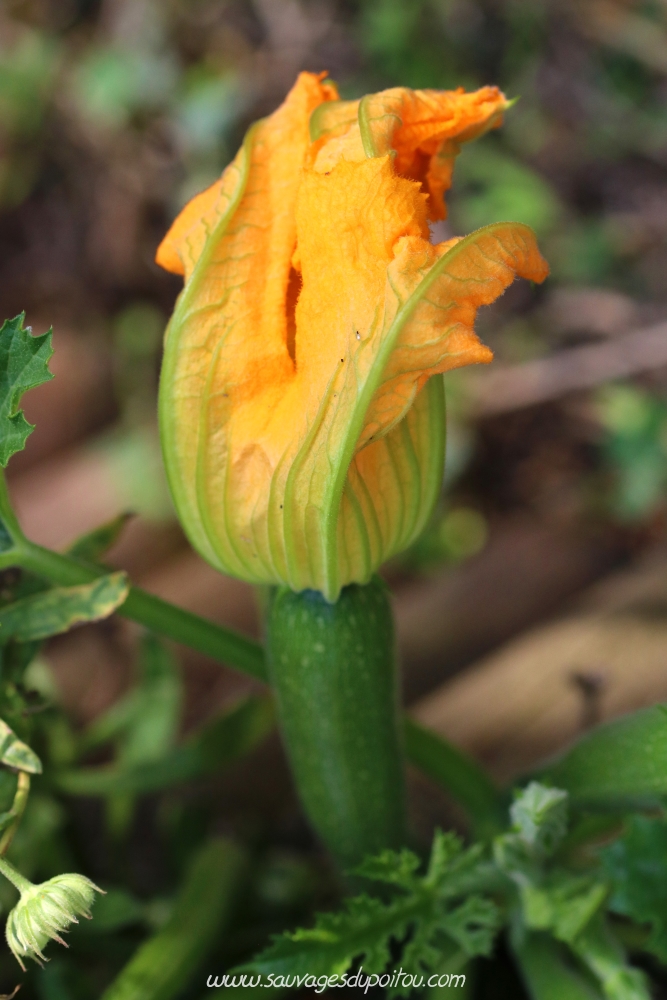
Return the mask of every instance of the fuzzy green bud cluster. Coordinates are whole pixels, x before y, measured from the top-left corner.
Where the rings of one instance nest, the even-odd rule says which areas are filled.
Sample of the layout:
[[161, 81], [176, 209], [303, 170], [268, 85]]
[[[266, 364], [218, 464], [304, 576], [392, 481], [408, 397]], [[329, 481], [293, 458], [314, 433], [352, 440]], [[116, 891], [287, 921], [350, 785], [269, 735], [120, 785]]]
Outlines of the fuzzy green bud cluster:
[[30, 958], [40, 963], [45, 960], [43, 949], [49, 940], [53, 939], [66, 946], [65, 942], [60, 935], [73, 923], [78, 923], [77, 916], [91, 918], [90, 910], [96, 892], [102, 892], [90, 879], [78, 874], [62, 874], [36, 886], [26, 881], [25, 887], [20, 886], [21, 898], [8, 916], [6, 927], [6, 939], [10, 949], [25, 972], [24, 958]]

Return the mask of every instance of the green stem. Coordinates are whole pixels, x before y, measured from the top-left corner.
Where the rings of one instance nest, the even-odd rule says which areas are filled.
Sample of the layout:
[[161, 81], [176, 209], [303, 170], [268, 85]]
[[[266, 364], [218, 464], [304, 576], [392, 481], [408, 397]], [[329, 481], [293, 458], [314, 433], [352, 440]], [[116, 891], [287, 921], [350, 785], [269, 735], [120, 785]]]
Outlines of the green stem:
[[521, 935], [512, 935], [512, 949], [530, 997], [534, 1000], [602, 1000], [602, 995], [596, 988], [584, 980], [567, 960], [565, 948], [547, 934], [525, 932]]
[[4, 857], [0, 856], [0, 871], [16, 888], [22, 894], [32, 888], [33, 884], [18, 872]]
[[27, 772], [19, 771], [18, 775], [17, 788], [9, 814], [12, 818], [10, 824], [5, 830], [0, 839], [0, 857], [5, 855], [11, 844], [25, 810], [28, 801], [30, 789], [30, 776]]
[[103, 993], [102, 1000], [170, 1000], [181, 995], [202, 965], [208, 953], [225, 941], [223, 933], [231, 918], [248, 866], [247, 856], [236, 844], [225, 838], [216, 838], [198, 851], [186, 874], [184, 883], [176, 899], [171, 917], [159, 930], [141, 944], [127, 964]]
[[[258, 643], [236, 632], [221, 627], [199, 616], [169, 603], [137, 587], [132, 587], [127, 598], [118, 613], [162, 635], [220, 661], [228, 663], [261, 680], [266, 681], [266, 667], [263, 649]], [[90, 582], [106, 574], [107, 570], [52, 551], [30, 542], [23, 533], [14, 512], [8, 495], [4, 473], [0, 469], [0, 518], [14, 544], [0, 552], [0, 570], [12, 566], [18, 566], [61, 586], [74, 586]]]
[[608, 997], [620, 997], [622, 993], [633, 1000], [650, 1000], [651, 995], [643, 975], [640, 971], [629, 967], [624, 949], [617, 938], [613, 934], [604, 916], [599, 911], [571, 944], [572, 949], [582, 962], [599, 981], [602, 993]]
[[393, 622], [386, 587], [377, 577], [367, 586], [352, 585], [343, 590], [337, 603], [330, 605], [318, 591], [295, 593], [283, 587], [275, 593], [267, 612], [267, 635], [270, 672], [276, 692], [281, 729], [300, 796], [312, 824], [335, 857], [349, 870], [367, 855], [402, 846], [405, 836], [405, 795]]
[[406, 717], [404, 721], [404, 734], [408, 759], [426, 775], [439, 784], [462, 806], [468, 815], [477, 838], [484, 840], [490, 839], [507, 826], [506, 813], [501, 796], [485, 772], [468, 756], [433, 733]]
[[[257, 678], [264, 680], [266, 676], [263, 649], [252, 640], [230, 630], [222, 628], [203, 618], [167, 602], [137, 587], [132, 587], [125, 602], [119, 610], [120, 614], [160, 634], [223, 662], [229, 662]], [[73, 559], [28, 543], [20, 555], [20, 566], [62, 585], [74, 585], [91, 581], [104, 574], [104, 570], [88, 566]]]
[[[159, 634], [196, 650], [219, 661], [229, 664], [262, 681], [267, 680], [264, 652], [258, 643], [232, 630], [223, 628], [210, 621], [163, 600], [137, 587], [131, 587], [127, 599], [117, 612]], [[61, 586], [71, 586], [91, 582], [109, 571], [87, 565], [67, 556], [50, 551], [25, 540], [15, 547], [0, 554], [0, 569], [6, 566], [18, 566]]]
[[15, 544], [20, 541], [25, 539], [17, 519], [9, 498], [4, 470], [0, 467], [0, 517], [11, 539]]

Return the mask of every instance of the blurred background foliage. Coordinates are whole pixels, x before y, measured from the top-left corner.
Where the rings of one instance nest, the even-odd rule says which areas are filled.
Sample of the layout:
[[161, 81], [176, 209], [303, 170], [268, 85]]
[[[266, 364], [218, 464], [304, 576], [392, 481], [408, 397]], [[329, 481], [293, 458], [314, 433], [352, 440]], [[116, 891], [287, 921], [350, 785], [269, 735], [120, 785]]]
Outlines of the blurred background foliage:
[[[464, 150], [457, 163], [448, 219], [433, 235], [440, 240], [506, 218], [533, 226], [553, 275], [542, 289], [520, 283], [480, 316], [479, 333], [494, 349], [503, 381], [490, 372], [456, 372], [449, 380], [448, 471], [442, 503], [422, 539], [388, 570], [396, 587], [459, 568], [525, 521], [574, 536], [578, 552], [596, 545], [595, 570], [574, 577], [570, 590], [609, 568], [664, 543], [667, 476], [667, 349], [648, 334], [667, 321], [667, 8], [664, 0], [5, 0], [0, 6], [0, 316], [24, 310], [39, 332], [54, 323], [57, 378], [30, 415], [39, 428], [10, 471], [20, 513], [40, 538], [55, 546], [126, 508], [143, 514], [144, 528], [117, 559], [141, 576], [184, 550], [162, 476], [154, 421], [161, 334], [181, 283], [154, 265], [155, 248], [184, 201], [213, 181], [233, 156], [249, 123], [276, 108], [299, 70], [328, 70], [346, 97], [397, 85], [443, 88], [497, 84], [515, 101], [502, 128]], [[183, 685], [169, 652], [105, 625], [81, 631], [80, 651], [61, 643], [30, 664], [16, 714], [33, 722], [37, 749], [56, 771], [86, 764], [116, 767], [100, 800], [45, 779], [33, 795], [10, 856], [31, 879], [79, 868], [108, 888], [92, 924], [71, 933], [73, 959], [59, 953], [42, 973], [33, 971], [24, 995], [46, 1000], [96, 998], [142, 939], [168, 925], [176, 884], [206, 832], [233, 829], [252, 847], [253, 877], [221, 961], [234, 961], [335, 895], [336, 889], [275, 766], [277, 746], [228, 785], [204, 780], [229, 753], [220, 734], [197, 736], [197, 726], [236, 692], [231, 681], [217, 688], [218, 668], [190, 662]], [[406, 658], [407, 689], [418, 695], [508, 636], [501, 630], [455, 649], [445, 667], [437, 654], [419, 676]], [[120, 777], [172, 758], [181, 730], [188, 734], [189, 784], [183, 793]], [[215, 614], [177, 562], [170, 596]], [[520, 996], [520, 987], [508, 970], [489, 978], [488, 996]], [[252, 746], [265, 723], [254, 717], [238, 721], [239, 745]], [[2, 985], [12, 989], [17, 972], [5, 952], [0, 957]], [[545, 611], [543, 607], [516, 619], [515, 633]], [[511, 541], [504, 567], [509, 575], [519, 548]], [[15, 789], [8, 778], [0, 793], [9, 804]], [[6, 708], [14, 696], [10, 672], [3, 697]], [[466, 606], [473, 616], [476, 588], [468, 587]], [[18, 583], [3, 578], [3, 602]], [[11, 905], [11, 889], [2, 885], [2, 903]], [[248, 626], [248, 613], [241, 611], [233, 624]], [[80, 678], [90, 670], [91, 690]]]

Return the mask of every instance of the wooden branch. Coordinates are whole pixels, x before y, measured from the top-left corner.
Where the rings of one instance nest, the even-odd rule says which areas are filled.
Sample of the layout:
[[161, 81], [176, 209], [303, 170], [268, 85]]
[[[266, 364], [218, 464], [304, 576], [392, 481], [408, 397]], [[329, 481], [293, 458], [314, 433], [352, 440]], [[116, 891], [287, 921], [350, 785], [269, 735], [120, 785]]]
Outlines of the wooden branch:
[[667, 555], [663, 551], [637, 568], [620, 572], [591, 588], [579, 603], [577, 611], [519, 636], [421, 700], [409, 711], [419, 723], [441, 734], [485, 764], [496, 780], [510, 781], [557, 752], [596, 723], [667, 699]]
[[571, 392], [586, 390], [615, 379], [625, 378], [667, 365], [667, 322], [661, 322], [600, 343], [574, 347], [549, 356], [517, 365], [491, 368], [471, 375], [468, 390], [473, 415], [481, 417], [492, 416], [561, 398]]

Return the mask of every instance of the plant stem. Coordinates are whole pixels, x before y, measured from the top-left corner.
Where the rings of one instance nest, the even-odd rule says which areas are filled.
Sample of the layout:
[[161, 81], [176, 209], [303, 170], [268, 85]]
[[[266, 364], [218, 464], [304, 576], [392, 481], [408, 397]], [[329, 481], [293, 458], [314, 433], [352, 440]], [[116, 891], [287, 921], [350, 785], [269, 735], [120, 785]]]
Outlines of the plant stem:
[[[251, 639], [218, 625], [168, 602], [137, 587], [131, 587], [127, 599], [117, 612], [161, 635], [188, 646], [212, 658], [229, 664], [262, 681], [267, 680], [263, 648]], [[3, 554], [1, 564], [19, 566], [58, 585], [71, 586], [90, 582], [106, 573], [104, 569], [87, 565], [67, 556], [45, 549], [26, 541]]]
[[[158, 633], [224, 662], [228, 661], [263, 681], [266, 677], [263, 649], [252, 640], [230, 630], [224, 629], [201, 617], [169, 603], [137, 587], [132, 587], [119, 613]], [[69, 557], [52, 552], [27, 542], [20, 550], [20, 566], [39, 575], [45, 576], [55, 583], [66, 586], [89, 582], [104, 574], [104, 570], [81, 563]]]
[[34, 885], [18, 872], [4, 857], [0, 856], [0, 871], [16, 888], [22, 894]]
[[330, 605], [318, 591], [295, 593], [283, 587], [275, 593], [267, 612], [267, 630], [269, 666], [277, 697], [281, 729], [300, 796], [312, 824], [335, 857], [349, 870], [367, 855], [403, 845], [405, 833], [405, 790], [393, 621], [386, 586], [378, 577], [366, 586], [352, 585], [343, 590], [337, 603]]
[[30, 789], [30, 776], [27, 772], [19, 771], [18, 775], [17, 788], [9, 814], [13, 817], [11, 822], [0, 838], [0, 857], [5, 855], [10, 846], [26, 807], [28, 801]]
[[216, 838], [203, 846], [195, 855], [174, 904], [173, 913], [165, 924], [142, 943], [103, 994], [102, 1000], [171, 1000], [181, 994], [201, 966], [208, 953], [219, 944], [224, 929], [231, 919], [248, 867], [248, 859], [241, 848], [227, 838]]
[[[201, 617], [162, 600], [137, 587], [132, 587], [127, 598], [118, 613], [162, 635], [218, 660], [228, 663], [261, 680], [266, 680], [266, 668], [263, 648], [258, 643], [236, 632], [221, 627]], [[18, 566], [61, 586], [74, 586], [90, 582], [106, 574], [107, 570], [52, 551], [30, 542], [23, 533], [10, 503], [4, 473], [0, 468], [0, 519], [14, 544], [0, 552], [0, 569], [11, 566]]]
[[6, 531], [15, 544], [24, 537], [9, 498], [4, 470], [0, 467], [0, 516]]
[[532, 1000], [602, 1000], [602, 994], [585, 980], [568, 960], [566, 950], [556, 940], [544, 933], [525, 933], [521, 936], [512, 934], [512, 949], [528, 992]]
[[406, 716], [404, 720], [404, 734], [407, 754], [411, 762], [434, 781], [443, 786], [464, 809], [470, 818], [476, 837], [483, 840], [490, 839], [506, 827], [506, 812], [501, 795], [495, 788], [485, 771], [464, 753]]

